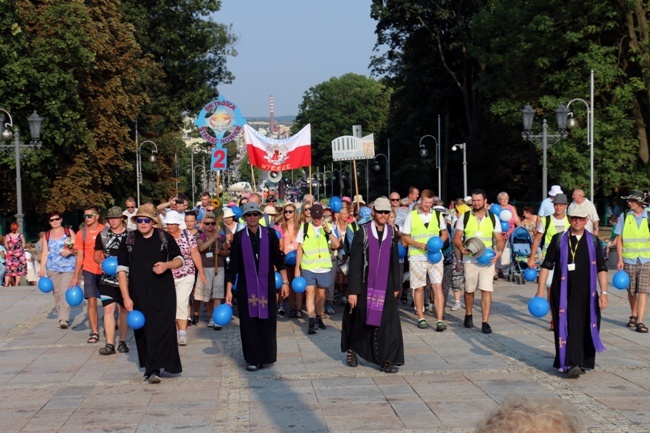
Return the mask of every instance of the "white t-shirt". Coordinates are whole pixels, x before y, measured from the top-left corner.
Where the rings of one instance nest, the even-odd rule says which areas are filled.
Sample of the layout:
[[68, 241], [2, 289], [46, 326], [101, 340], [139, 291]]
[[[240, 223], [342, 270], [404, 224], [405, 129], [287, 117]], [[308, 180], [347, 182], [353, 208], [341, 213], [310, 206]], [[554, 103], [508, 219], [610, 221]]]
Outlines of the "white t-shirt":
[[[412, 230], [412, 219], [413, 213], [411, 210], [407, 215], [401, 230], [402, 234], [410, 235]], [[432, 209], [428, 214], [424, 214], [418, 211], [418, 215], [423, 224], [427, 225], [431, 221], [434, 210]], [[441, 212], [439, 218], [439, 227], [441, 232], [447, 229], [447, 227], [444, 216]], [[427, 261], [427, 255], [417, 255], [415, 256], [409, 256], [409, 261]]]
[[[555, 228], [557, 233], [561, 233], [565, 231], [566, 216], [560, 219], [556, 219], [554, 215], [550, 215], [551, 223]], [[545, 218], [540, 218], [538, 223], [537, 232], [543, 234], [545, 233]]]
[[[300, 245], [304, 244], [304, 224], [300, 224], [300, 228], [296, 237], [296, 243]], [[321, 229], [325, 226], [323, 225], [317, 227], [312, 225], [314, 231], [317, 238], [324, 234]], [[331, 271], [331, 268], [315, 268], [317, 269], [310, 270], [310, 272], [317, 273], [326, 273]], [[333, 229], [331, 224], [327, 223], [328, 231], [332, 232]]]

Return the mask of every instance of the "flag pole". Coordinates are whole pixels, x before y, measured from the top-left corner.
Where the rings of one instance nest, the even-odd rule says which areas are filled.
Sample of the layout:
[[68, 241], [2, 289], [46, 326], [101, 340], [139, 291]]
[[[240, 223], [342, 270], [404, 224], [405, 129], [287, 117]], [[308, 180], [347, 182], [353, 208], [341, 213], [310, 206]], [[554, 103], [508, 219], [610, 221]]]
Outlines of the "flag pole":
[[219, 197], [220, 197], [220, 171], [217, 171], [216, 186], [216, 196]]
[[353, 203], [354, 205], [354, 200], [359, 193], [358, 190], [357, 170], [356, 164], [356, 160], [353, 160], [353, 168], [355, 187], [355, 196], [353, 199]]
[[257, 187], [256, 185], [254, 171], [252, 163], [250, 166], [253, 190], [255, 192], [257, 191]]
[[309, 166], [309, 194], [312, 195], [312, 168], [313, 167]]

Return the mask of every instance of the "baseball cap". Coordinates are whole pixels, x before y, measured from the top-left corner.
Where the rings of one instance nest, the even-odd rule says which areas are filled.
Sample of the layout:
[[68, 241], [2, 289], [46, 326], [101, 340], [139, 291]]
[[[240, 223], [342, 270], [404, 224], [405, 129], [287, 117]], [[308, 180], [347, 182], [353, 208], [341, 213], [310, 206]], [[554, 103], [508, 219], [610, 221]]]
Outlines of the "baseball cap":
[[388, 198], [384, 196], [375, 199], [373, 206], [374, 211], [391, 211], [391, 207], [390, 202]]
[[311, 207], [311, 218], [314, 219], [318, 219], [323, 217], [323, 206], [319, 203], [314, 203]]
[[254, 202], [248, 202], [244, 204], [243, 208], [242, 215], [245, 215], [249, 213], [257, 212], [261, 213], [260, 205]]

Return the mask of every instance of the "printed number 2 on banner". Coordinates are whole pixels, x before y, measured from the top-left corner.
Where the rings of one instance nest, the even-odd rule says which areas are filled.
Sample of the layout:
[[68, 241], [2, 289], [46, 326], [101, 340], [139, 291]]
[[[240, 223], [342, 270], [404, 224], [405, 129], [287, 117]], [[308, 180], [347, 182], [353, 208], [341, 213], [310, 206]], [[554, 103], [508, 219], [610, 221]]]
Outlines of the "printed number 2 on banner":
[[223, 148], [215, 148], [212, 153], [211, 164], [212, 170], [225, 170], [227, 167], [227, 150]]

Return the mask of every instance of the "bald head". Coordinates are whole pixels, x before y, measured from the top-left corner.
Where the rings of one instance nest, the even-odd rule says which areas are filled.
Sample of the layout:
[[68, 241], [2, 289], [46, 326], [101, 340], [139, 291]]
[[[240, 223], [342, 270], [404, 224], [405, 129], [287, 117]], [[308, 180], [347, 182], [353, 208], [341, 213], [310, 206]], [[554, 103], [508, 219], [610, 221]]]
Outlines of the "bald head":
[[575, 202], [579, 204], [583, 203], [585, 199], [585, 194], [583, 190], [581, 189], [575, 189], [573, 193], [572, 197]]

